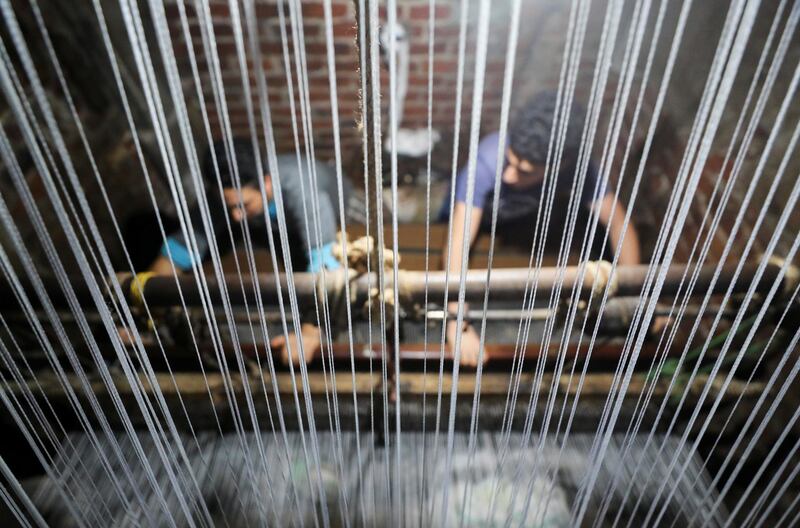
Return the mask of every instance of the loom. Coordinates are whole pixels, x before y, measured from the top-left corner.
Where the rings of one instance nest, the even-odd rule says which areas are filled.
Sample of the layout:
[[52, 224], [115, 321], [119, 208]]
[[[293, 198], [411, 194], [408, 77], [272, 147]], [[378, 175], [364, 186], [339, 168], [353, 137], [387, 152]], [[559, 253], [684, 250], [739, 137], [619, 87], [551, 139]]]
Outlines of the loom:
[[[257, 0], [88, 0], [75, 9], [102, 64], [94, 75], [118, 114], [100, 135], [125, 137], [124, 148], [106, 151], [85, 121], [88, 111], [69, 56], [54, 39], [79, 32], [51, 0], [0, 0], [0, 84], [5, 112], [0, 122], [0, 402], [9, 445], [0, 445], [0, 518], [4, 526], [677, 526], [793, 526], [800, 522], [800, 435], [796, 397], [800, 333], [797, 200], [800, 196], [797, 37], [800, 1], [734, 0], [714, 7], [707, 69], [685, 116], [667, 119], [669, 102], [687, 60], [681, 52], [703, 8], [690, 0], [571, 2], [428, 0], [418, 2]], [[496, 124], [503, 147], [519, 91], [522, 43], [535, 43], [532, 13], [544, 20], [563, 14], [554, 80], [558, 101], [544, 178], [559, 175], [570, 113], [580, 99], [587, 108], [574, 175], [579, 185], [596, 157], [599, 193], [627, 206], [621, 233], [638, 223], [645, 247], [641, 265], [624, 265], [597, 215], [578, 223], [579, 191], [557, 204], [555, 188], [544, 185], [530, 243], [516, 253], [498, 231], [497, 200], [483, 211], [492, 227], [467, 251], [481, 124]], [[279, 151], [314, 159], [328, 142], [336, 180], [338, 269], [307, 272], [294, 268], [277, 158]], [[228, 256], [222, 254], [201, 178], [201, 146], [220, 138], [230, 150], [235, 132], [256, 144], [256, 165], [273, 178], [277, 214], [263, 213], [270, 235], [260, 251], [247, 222], [228, 224], [226, 235], [243, 237]], [[137, 269], [114, 210], [141, 194], [156, 217], [154, 238], [167, 244], [166, 216], [172, 215], [191, 252], [208, 245], [209, 258], [182, 273], [157, 274]], [[424, 76], [426, 146], [410, 193], [426, 214], [418, 226], [402, 226], [397, 131], [414, 116], [412, 97]], [[455, 111], [434, 131], [437, 45], [441, 5], [452, 7], [456, 63]], [[432, 224], [436, 166], [444, 166], [445, 202], [453, 213], [457, 168], [467, 171], [465, 226]], [[307, 363], [303, 342], [288, 346], [300, 361], [280, 361], [270, 341], [312, 322], [321, 329], [321, 350]], [[342, 73], [357, 75], [355, 169], [345, 167]], [[445, 328], [470, 322], [481, 338], [478, 366], [462, 366], [461, 332], [448, 344]], [[352, 18], [354, 71], [341, 66], [336, 7]], [[319, 232], [319, 183], [308, 165], [306, 227]], [[134, 186], [117, 185], [102, 159], [125, 157], [135, 168]], [[234, 131], [235, 99], [221, 54], [229, 47], [245, 124]], [[672, 166], [658, 156], [675, 121], [685, 128]], [[357, 224], [348, 216], [343, 182], [349, 179], [363, 194]], [[502, 77], [494, 85], [488, 65], [491, 39], [503, 40]], [[324, 81], [313, 76], [313, 27], [324, 37]], [[313, 98], [323, 89], [331, 127], [321, 126]], [[425, 32], [399, 25], [424, 7]], [[443, 129], [453, 143], [444, 156], [432, 148]], [[407, 70], [419, 45], [424, 40], [424, 68]], [[600, 258], [588, 257], [595, 235], [605, 241]], [[507, 31], [490, 37], [490, 23], [500, 16]], [[461, 227], [465, 244], [453, 249], [453, 232]], [[285, 95], [288, 113], [281, 116], [275, 94]], [[662, 195], [646, 182], [661, 174]], [[562, 226], [550, 219], [560, 207], [566, 215]], [[486, 104], [493, 85], [498, 93], [496, 108]], [[320, 26], [308, 25], [318, 6]], [[497, 163], [495, 198], [503, 167]]]

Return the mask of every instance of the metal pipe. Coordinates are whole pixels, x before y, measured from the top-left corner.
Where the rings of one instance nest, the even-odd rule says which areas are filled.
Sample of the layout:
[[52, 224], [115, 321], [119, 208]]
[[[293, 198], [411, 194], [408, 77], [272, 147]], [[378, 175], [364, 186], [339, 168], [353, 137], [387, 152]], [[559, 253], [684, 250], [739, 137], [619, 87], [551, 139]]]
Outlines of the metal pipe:
[[[493, 300], [519, 300], [531, 274], [528, 269], [497, 269], [492, 272], [491, 279], [487, 284], [485, 270], [469, 270], [466, 277], [465, 296], [468, 301], [481, 300], [488, 286]], [[399, 275], [401, 302], [420, 303], [424, 298], [427, 278], [428, 297], [432, 300], [444, 295], [446, 284], [444, 271], [402, 271]], [[587, 273], [579, 285], [580, 266], [571, 266], [563, 270], [558, 268], [543, 268], [539, 271], [538, 288], [540, 295], [549, 295], [561, 279], [561, 298], [569, 297], [574, 286], [578, 286], [582, 297], [587, 297], [592, 289], [603, 285], [595, 285], [595, 276]], [[623, 266], [616, 269], [614, 297], [639, 297], [649, 266]], [[151, 306], [170, 306], [178, 303], [178, 290], [173, 277], [151, 277], [143, 288], [144, 297]], [[295, 273], [294, 280], [299, 303], [307, 305], [312, 303], [317, 282], [323, 277], [308, 273]], [[286, 274], [260, 274], [258, 280], [264, 304], [277, 304], [276, 280], [280, 280], [285, 292]], [[354, 279], [350, 286], [353, 302], [358, 305], [366, 303], [370, 286], [377, 284], [377, 278], [364, 274]], [[684, 265], [669, 266], [661, 295], [665, 297], [676, 294], [686, 270]], [[198, 305], [201, 298], [197, 283], [191, 276], [179, 277], [181, 287], [187, 305]], [[758, 263], [745, 264], [732, 293], [744, 293], [751, 285]], [[705, 294], [712, 281], [717, 266], [713, 264], [701, 267], [694, 292]], [[724, 293], [731, 284], [736, 264], [724, 265], [711, 293]], [[231, 304], [242, 305], [245, 298], [237, 276], [226, 277]], [[778, 276], [780, 269], [778, 265], [769, 263], [757, 286], [757, 291], [766, 291]], [[328, 292], [335, 292], [342, 287], [342, 278], [337, 272], [325, 272], [324, 278]], [[212, 302], [221, 302], [220, 289], [215, 279], [211, 276], [208, 281]], [[449, 278], [449, 291], [457, 291], [459, 277], [451, 274]], [[246, 292], [249, 302], [255, 301], [252, 289], [248, 288]], [[131, 278], [123, 281], [123, 290], [129, 291]]]
[[[488, 284], [485, 270], [471, 270], [467, 272], [465, 296], [467, 301], [482, 300], [486, 288], [490, 288], [492, 301], [519, 300], [531, 275], [528, 269], [495, 269]], [[201, 289], [192, 276], [178, 276], [178, 283], [173, 276], [153, 276], [146, 280], [142, 289], [143, 297], [150, 307], [179, 306], [178, 284], [187, 306], [201, 306]], [[423, 302], [427, 278], [428, 297], [432, 302], [443, 296], [446, 284], [444, 271], [401, 271], [399, 275], [401, 303], [408, 305]], [[323, 275], [308, 273], [294, 273], [294, 282], [299, 304], [307, 307], [312, 305], [318, 280], [323, 280], [330, 295], [341, 293], [343, 282], [340, 272], [327, 272]], [[539, 271], [538, 288], [540, 295], [549, 295], [561, 280], [560, 297], [567, 298], [578, 281], [580, 266], [563, 268], [543, 268]], [[623, 266], [616, 269], [614, 297], [639, 297], [649, 266]], [[283, 291], [287, 291], [285, 274], [259, 274], [258, 280], [262, 301], [268, 305], [278, 304], [276, 281], [280, 281]], [[246, 298], [251, 305], [255, 304], [254, 291], [249, 280], [245, 280], [245, 292], [240, 288], [240, 276], [230, 275], [225, 277], [229, 299], [232, 305], [242, 306]], [[378, 280], [373, 272], [371, 279], [366, 273], [354, 279], [350, 283], [352, 301], [355, 306], [363, 306]], [[667, 297], [676, 294], [682, 278], [687, 270], [684, 265], [672, 265], [668, 269], [661, 295]], [[753, 280], [758, 264], [751, 263], [744, 266], [733, 289], [734, 294], [746, 292]], [[716, 264], [701, 267], [694, 293], [705, 294], [712, 281]], [[731, 285], [736, 265], [728, 264], [723, 267], [712, 293], [723, 293]], [[780, 265], [769, 263], [757, 286], [757, 292], [765, 292], [779, 275]], [[65, 306], [59, 285], [54, 279], [46, 280], [46, 287], [55, 305]], [[15, 306], [13, 291], [7, 282], [0, 282], [0, 306]], [[80, 301], [90, 307], [92, 302], [88, 286], [79, 280], [72, 284]], [[215, 277], [209, 276], [207, 280], [212, 304], [222, 303], [221, 289]], [[118, 280], [132, 303], [138, 302], [137, 296], [131, 293], [132, 277], [127, 273], [112, 279]], [[595, 286], [593, 274], [586, 274], [578, 285], [582, 298], [586, 298]], [[451, 274], [449, 281], [450, 291], [458, 291], [459, 277]], [[784, 291], [791, 286], [789, 277], [795, 274], [787, 274], [784, 278]]]
[[[548, 359], [553, 360], [557, 358], [561, 347], [561, 343], [553, 343], [545, 350], [541, 343], [529, 343], [520, 348], [513, 344], [486, 344], [486, 353], [492, 364], [504, 364], [512, 361], [522, 353], [527, 360], [538, 359], [542, 354], [546, 354]], [[399, 350], [400, 358], [407, 367], [411, 367], [418, 361], [421, 367], [422, 360], [434, 361], [439, 359], [439, 345], [431, 342], [427, 346], [422, 343], [402, 343]], [[596, 343], [592, 350], [592, 358], [596, 361], [615, 361], [619, 359], [622, 349], [623, 340], [610, 340]], [[384, 353], [380, 344], [374, 343], [371, 350], [366, 343], [353, 343], [353, 358], [358, 365], [369, 360], [381, 361]], [[346, 343], [334, 343], [330, 350], [333, 355], [333, 360], [345, 365], [350, 363], [350, 345]], [[576, 343], [568, 343], [563, 352], [567, 358], [585, 358], [589, 347], [585, 342], [579, 349]], [[247, 343], [241, 343], [239, 348], [246, 357], [255, 357], [256, 353], [263, 354], [265, 347]], [[645, 342], [639, 355], [643, 359], [651, 359], [657, 351], [656, 343]], [[445, 360], [452, 361], [452, 353], [446, 348]], [[212, 349], [202, 346], [201, 352], [213, 353]], [[226, 352], [232, 355], [235, 353], [232, 347], [226, 346]], [[391, 351], [386, 350], [386, 354], [391, 361]], [[321, 364], [318, 357], [312, 365]]]
[[[534, 320], [545, 320], [556, 312], [547, 308], [539, 308], [531, 310], [507, 309], [488, 309], [484, 312], [479, 310], [469, 310], [464, 313], [464, 319], [468, 321], [479, 321], [483, 319], [494, 321], [509, 321], [518, 320], [524, 317]], [[444, 310], [429, 310], [426, 315], [426, 319], [430, 321], [442, 321], [446, 316], [449, 318], [455, 318], [452, 314], [448, 315]]]

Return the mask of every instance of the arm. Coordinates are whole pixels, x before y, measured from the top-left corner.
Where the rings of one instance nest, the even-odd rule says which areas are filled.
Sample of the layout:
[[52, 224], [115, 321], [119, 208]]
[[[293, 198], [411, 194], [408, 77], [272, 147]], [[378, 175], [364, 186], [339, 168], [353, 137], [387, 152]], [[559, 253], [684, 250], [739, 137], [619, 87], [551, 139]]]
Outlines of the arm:
[[[452, 275], [459, 276], [462, 270], [462, 263], [464, 244], [464, 227], [466, 223], [466, 204], [462, 202], [455, 202], [452, 218], [452, 229], [450, 243], [452, 247], [448, 269]], [[461, 361], [464, 366], [477, 366], [479, 350], [479, 339], [477, 334], [471, 326], [467, 325], [463, 330], [464, 334], [461, 341]], [[467, 233], [469, 240], [467, 246], [467, 252], [477, 237], [483, 210], [477, 207], [473, 207], [470, 220], [470, 224]], [[451, 348], [455, 346], [455, 339], [458, 331], [456, 319], [450, 318], [447, 323], [446, 334], [447, 341]], [[448, 240], [445, 240], [442, 251], [442, 267], [447, 266]], [[448, 313], [455, 313], [458, 308], [458, 301], [449, 301], [447, 308]], [[467, 309], [466, 303], [463, 309]]]
[[[167, 256], [159, 255], [153, 262], [148, 270], [158, 275], [172, 275], [174, 267], [171, 260]], [[180, 270], [176, 269], [176, 272], [180, 273]]]
[[326, 192], [321, 191], [317, 194], [320, 231], [318, 238], [313, 230], [313, 225], [308, 225], [312, 230], [310, 239], [307, 243], [308, 253], [308, 267], [307, 271], [317, 273], [324, 268], [330, 270], [338, 269], [342, 266], [332, 253], [334, 244], [336, 244], [336, 235], [339, 225], [339, 219], [336, 215], [330, 198]]
[[[621, 203], [614, 204], [612, 196], [608, 195], [593, 205], [592, 209], [599, 215], [599, 220], [608, 227], [611, 241], [615, 249], [622, 235], [622, 229], [626, 212]], [[619, 265], [636, 265], [640, 263], [640, 248], [638, 234], [632, 222], [629, 222], [619, 255]], [[663, 331], [671, 322], [671, 318], [667, 316], [656, 316], [651, 322], [650, 332], [655, 335]]]
[[[278, 353], [283, 363], [287, 365], [290, 361], [295, 365], [299, 365], [300, 361], [300, 340], [295, 332], [291, 332], [286, 336], [278, 336], [273, 338], [270, 342], [273, 351]], [[321, 347], [321, 335], [320, 330], [315, 324], [305, 322], [301, 324], [300, 335], [302, 342], [304, 358], [306, 363], [312, 361], [320, 351]]]
[[[161, 275], [172, 275], [173, 271], [179, 274], [192, 268], [195, 263], [199, 264], [203, 261], [209, 249], [209, 245], [203, 232], [195, 230], [194, 239], [197, 245], [197, 252], [192, 251], [189, 244], [184, 238], [180, 231], [170, 234], [165, 240], [162, 246], [159, 254], [150, 266], [148, 271]], [[195, 223], [195, 228], [199, 224]], [[191, 214], [195, 215], [194, 210]]]
[[[623, 235], [622, 231], [626, 212], [623, 206], [618, 201], [615, 205], [613, 196], [609, 194], [593, 203], [591, 207], [593, 213], [598, 215], [599, 222], [608, 228], [610, 240], [612, 247], [616, 249]], [[636, 265], [640, 263], [640, 247], [638, 235], [632, 222], [629, 222], [627, 228], [620, 250], [618, 261], [619, 265]]]
[[[493, 134], [481, 140], [474, 177], [474, 187], [472, 201], [473, 206], [470, 217], [470, 225], [467, 231], [469, 238], [467, 248], [468, 252], [477, 236], [487, 198], [494, 188], [495, 180], [495, 166], [498, 141], [497, 135]], [[450, 239], [452, 244], [452, 251], [448, 270], [452, 273], [460, 273], [467, 207], [468, 168], [464, 167], [458, 172], [455, 183], [455, 201], [451, 216], [452, 231]], [[442, 270], [447, 266], [447, 256], [448, 240], [443, 243], [442, 260]], [[490, 158], [487, 162], [485, 157]]]
[[[452, 243], [452, 247], [449, 265], [449, 271], [454, 274], [460, 274], [463, 255], [464, 235], [464, 228], [466, 221], [466, 204], [462, 202], [456, 202], [454, 208], [452, 218], [452, 228], [450, 240]], [[469, 242], [467, 245], [467, 252], [477, 237], [483, 210], [477, 207], [473, 207], [470, 220], [470, 225], [467, 233], [469, 237]], [[444, 269], [447, 263], [448, 240], [445, 240], [442, 250], [442, 268]]]
[[[292, 223], [308, 256], [308, 267], [305, 271], [317, 273], [325, 269], [338, 269], [340, 265], [333, 255], [332, 251], [339, 223], [330, 198], [324, 190], [325, 186], [320, 182], [316, 194], [312, 188], [310, 179], [303, 177], [293, 158], [286, 160], [279, 158], [279, 168], [282, 178], [282, 198], [287, 221]], [[297, 366], [300, 362], [300, 348], [302, 343], [305, 363], [312, 361], [321, 351], [321, 331], [315, 323], [303, 321], [300, 326], [299, 333], [290, 332], [286, 335], [273, 338], [270, 343], [273, 351], [278, 353], [283, 363], [291, 362]], [[317, 178], [330, 178], [329, 172], [317, 165]], [[315, 212], [318, 223], [313, 222]], [[301, 182], [305, 187], [301, 189]]]
[[[294, 332], [273, 338], [270, 342], [273, 352], [277, 353], [284, 364], [292, 363], [297, 366], [300, 362], [300, 348], [302, 343], [304, 361], [309, 364], [321, 351], [321, 335], [319, 327], [313, 323], [305, 321], [301, 323], [299, 335]], [[314, 227], [309, 220], [310, 235], [312, 242], [304, 241], [304, 245], [308, 253], [308, 271], [316, 273], [324, 269], [336, 269], [341, 266], [332, 253], [333, 241], [328, 241], [320, 246], [314, 233]], [[305, 224], [305, 217], [293, 215], [288, 218], [303, 222], [300, 226], [300, 236], [306, 239]], [[326, 194], [320, 192], [319, 211], [324, 216], [325, 207], [324, 203], [328, 203]], [[322, 240], [325, 240], [326, 234], [330, 237], [332, 223], [328, 221], [328, 230], [322, 227]], [[333, 216], [331, 212], [330, 216], [332, 221]]]
[[[189, 243], [184, 240], [182, 231], [178, 230], [168, 234], [161, 247], [161, 251], [153, 262], [148, 270], [159, 275], [173, 275], [173, 269], [175, 273], [180, 273], [191, 269], [195, 262], [200, 263], [205, 257], [208, 252], [208, 242], [202, 228], [202, 223], [199, 210], [195, 207], [189, 214], [195, 229], [194, 238], [197, 243], [198, 254], [189, 249]], [[218, 201], [213, 205], [222, 208], [222, 202]]]
[[334, 203], [338, 197], [329, 195], [327, 189], [335, 186], [330, 180], [335, 181], [336, 177], [328, 167], [321, 163], [316, 163], [317, 187], [313, 188], [311, 178], [299, 170], [293, 156], [287, 157], [280, 156], [278, 161], [281, 175], [281, 186], [284, 210], [288, 221], [292, 224], [308, 257], [308, 268], [304, 271], [319, 272], [322, 268], [331, 269], [339, 268], [339, 264], [332, 254], [332, 247], [336, 240], [336, 234], [339, 229], [339, 219]]
[[[182, 255], [185, 259], [189, 253], [182, 243], [183, 238], [178, 235], [177, 237], [171, 236], [167, 238], [159, 254], [150, 265], [147, 271], [157, 275], [172, 276], [174, 273], [181, 274], [184, 269], [180, 264]], [[132, 333], [126, 326], [120, 326], [117, 330], [120, 337], [125, 345], [132, 345], [135, 341]], [[169, 252], [166, 251], [169, 246], [172, 257], [179, 262], [175, 264], [169, 257]], [[189, 268], [191, 265], [191, 261], [189, 261]]]

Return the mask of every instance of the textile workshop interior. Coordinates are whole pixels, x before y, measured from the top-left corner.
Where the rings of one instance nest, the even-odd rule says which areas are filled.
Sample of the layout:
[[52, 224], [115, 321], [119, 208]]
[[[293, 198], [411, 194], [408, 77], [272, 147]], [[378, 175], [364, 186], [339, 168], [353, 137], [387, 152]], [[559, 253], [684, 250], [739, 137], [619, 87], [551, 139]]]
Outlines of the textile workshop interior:
[[0, 495], [0, 526], [49, 527], [453, 527], [788, 527], [800, 525], [800, 262], [800, 94], [799, 0], [0, 0]]

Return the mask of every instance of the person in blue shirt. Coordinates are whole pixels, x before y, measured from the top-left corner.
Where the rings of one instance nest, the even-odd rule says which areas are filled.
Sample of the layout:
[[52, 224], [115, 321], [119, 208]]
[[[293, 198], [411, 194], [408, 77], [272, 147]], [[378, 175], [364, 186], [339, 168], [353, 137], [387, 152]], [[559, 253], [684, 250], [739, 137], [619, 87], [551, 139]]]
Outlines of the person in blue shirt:
[[[251, 140], [234, 138], [233, 152], [242, 190], [236, 189], [233, 167], [229, 162], [224, 142], [218, 141], [206, 152], [202, 172], [214, 236], [221, 253], [231, 252], [231, 232], [237, 246], [243, 247], [241, 223], [246, 219], [253, 247], [268, 247], [267, 224], [264, 213], [266, 208], [274, 234], [275, 243], [279, 245], [277, 205], [273, 198], [273, 186], [270, 174], [259, 174]], [[301, 158], [302, 167], [298, 167], [297, 157], [293, 154], [277, 156], [292, 267], [294, 271], [318, 272], [324, 269], [337, 269], [340, 265], [331, 252], [339, 223], [336, 177], [331, 168], [319, 161], [315, 165], [317, 188], [313, 191], [305, 160]], [[193, 253], [180, 231], [170, 234], [162, 247], [159, 255], [150, 267], [150, 271], [160, 274], [171, 274], [173, 269], [179, 272], [189, 271], [195, 263], [200, 263], [209, 258], [209, 242], [203, 227], [199, 209], [195, 208], [190, 214], [198, 251]], [[320, 351], [320, 333], [318, 327], [309, 323], [302, 323], [301, 330], [306, 361], [311, 361]], [[288, 361], [287, 341], [294, 340], [293, 354], [297, 354], [297, 336], [293, 334], [272, 339], [271, 345], [284, 361]], [[263, 179], [267, 203], [263, 201], [258, 179]], [[316, 226], [313, 217], [315, 211], [319, 222]], [[211, 151], [212, 147], [216, 156], [216, 167]], [[218, 190], [222, 183], [222, 197]], [[295, 356], [291, 358], [295, 363], [299, 360]], [[230, 233], [226, 215], [230, 221]], [[349, 187], [345, 181], [346, 194]]]
[[[502, 162], [500, 187], [497, 199], [497, 234], [507, 242], [518, 242], [530, 248], [535, 229], [537, 213], [551, 191], [555, 194], [546, 242], [558, 244], [564, 232], [570, 197], [577, 174], [577, 160], [580, 147], [584, 116], [581, 108], [573, 108], [568, 122], [560, 169], [555, 181], [548, 182], [543, 196], [542, 188], [545, 184], [545, 166], [556, 107], [556, 92], [543, 92], [533, 97], [515, 116], [510, 125]], [[599, 219], [598, 236], [592, 244], [589, 258], [597, 258], [604, 234], [607, 229], [610, 249], [616, 248], [622, 236], [622, 229], [626, 213], [622, 204], [613, 200], [614, 190], [608, 187], [605, 193], [599, 192], [597, 167], [590, 162], [583, 186], [577, 190], [582, 211], [578, 216], [582, 225], [586, 226], [587, 216], [595, 215]], [[493, 133], [483, 138], [478, 147], [471, 215], [468, 233], [470, 248], [480, 232], [489, 232], [491, 221], [499, 140], [499, 133]], [[451, 273], [460, 274], [466, 217], [467, 167], [458, 172], [455, 188], [455, 203], [452, 213], [452, 247], [449, 268]], [[479, 335], [469, 323], [457, 329], [455, 317], [450, 317], [446, 332], [447, 342], [452, 352], [457, 332], [461, 330], [461, 364], [468, 366], [476, 366], [479, 354]], [[619, 254], [619, 265], [634, 265], [640, 263], [640, 246], [635, 227], [629, 222]], [[448, 194], [439, 217], [446, 221], [450, 212]], [[582, 243], [584, 229], [577, 227], [572, 246]], [[448, 311], [454, 315], [458, 307], [456, 301], [448, 304]], [[442, 259], [446, 261], [447, 239], [442, 252]]]

